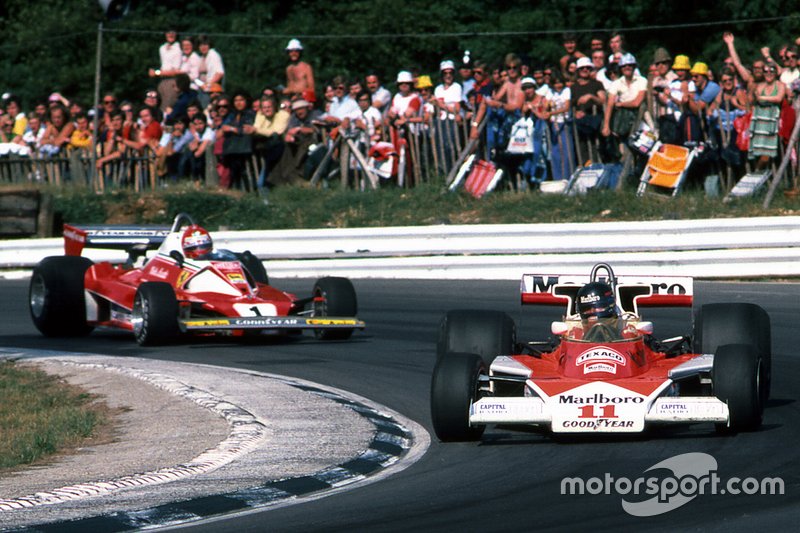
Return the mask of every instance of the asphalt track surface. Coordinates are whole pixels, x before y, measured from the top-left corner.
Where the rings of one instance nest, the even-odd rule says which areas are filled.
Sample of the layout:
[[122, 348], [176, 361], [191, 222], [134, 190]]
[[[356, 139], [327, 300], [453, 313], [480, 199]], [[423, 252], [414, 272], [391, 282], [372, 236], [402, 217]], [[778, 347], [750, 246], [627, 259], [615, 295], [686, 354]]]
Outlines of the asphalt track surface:
[[[426, 531], [596, 530], [688, 530], [709, 531], [796, 530], [800, 514], [800, 418], [797, 401], [800, 361], [795, 351], [800, 284], [706, 283], [695, 283], [695, 303], [735, 301], [759, 303], [771, 314], [773, 339], [773, 390], [761, 431], [718, 437], [710, 426], [700, 425], [657, 431], [634, 437], [594, 439], [557, 439], [538, 433], [489, 428], [480, 443], [440, 444], [435, 438], [424, 457], [406, 470], [373, 484], [301, 504], [244, 514], [222, 516], [213, 521], [183, 526], [194, 531]], [[430, 431], [429, 392], [437, 324], [445, 310], [465, 307], [506, 310], [517, 320], [521, 339], [545, 338], [557, 309], [519, 307], [518, 282], [455, 282], [355, 280], [361, 317], [369, 327], [346, 342], [319, 343], [306, 334], [302, 340], [282, 343], [197, 342], [162, 348], [139, 348], [129, 336], [99, 331], [84, 339], [51, 340], [39, 336], [27, 316], [27, 281], [0, 281], [0, 299], [3, 303], [0, 325], [0, 346], [74, 351], [203, 363], [262, 371], [305, 379], [347, 390], [387, 406], [416, 421]], [[564, 477], [634, 480], [654, 474], [646, 469], [676, 455], [701, 452], [716, 458], [718, 476], [724, 482], [732, 478], [780, 478], [785, 486], [783, 495], [699, 495], [678, 508], [656, 516], [633, 517], [623, 510], [619, 493], [572, 495], [560, 494]], [[690, 332], [688, 310], [649, 310], [644, 316], [654, 321], [659, 338]], [[304, 296], [312, 286], [311, 280], [272, 281], [277, 286]]]

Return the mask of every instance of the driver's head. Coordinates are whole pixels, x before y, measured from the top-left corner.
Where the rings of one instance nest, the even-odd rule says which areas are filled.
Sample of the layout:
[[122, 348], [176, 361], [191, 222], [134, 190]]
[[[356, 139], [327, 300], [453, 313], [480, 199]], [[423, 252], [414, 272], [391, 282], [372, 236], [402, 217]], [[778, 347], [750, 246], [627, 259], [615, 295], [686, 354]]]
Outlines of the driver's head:
[[588, 322], [596, 321], [599, 319], [617, 317], [616, 304], [613, 289], [609, 284], [601, 282], [592, 282], [583, 286], [577, 293], [577, 309], [582, 320]]
[[181, 243], [184, 255], [188, 258], [197, 258], [211, 252], [213, 244], [210, 234], [203, 228], [197, 225], [191, 225], [186, 228], [183, 234]]

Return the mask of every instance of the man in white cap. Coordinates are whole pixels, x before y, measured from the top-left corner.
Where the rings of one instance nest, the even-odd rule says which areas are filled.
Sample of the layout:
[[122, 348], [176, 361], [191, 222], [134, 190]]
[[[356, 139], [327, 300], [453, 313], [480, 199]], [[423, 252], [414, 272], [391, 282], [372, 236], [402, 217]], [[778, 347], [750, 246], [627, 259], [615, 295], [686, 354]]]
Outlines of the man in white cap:
[[576, 66], [577, 78], [571, 89], [571, 107], [573, 111], [577, 130], [581, 141], [590, 141], [595, 139], [599, 133], [602, 123], [606, 94], [603, 84], [592, 77], [595, 65], [589, 57], [582, 57], [577, 60]]
[[309, 97], [308, 91], [310, 91], [310, 96], [314, 97], [314, 77], [312, 67], [307, 63], [300, 60], [303, 49], [301, 42], [297, 39], [291, 39], [285, 49], [288, 55], [289, 63], [286, 69], [286, 86], [283, 93], [291, 98]]

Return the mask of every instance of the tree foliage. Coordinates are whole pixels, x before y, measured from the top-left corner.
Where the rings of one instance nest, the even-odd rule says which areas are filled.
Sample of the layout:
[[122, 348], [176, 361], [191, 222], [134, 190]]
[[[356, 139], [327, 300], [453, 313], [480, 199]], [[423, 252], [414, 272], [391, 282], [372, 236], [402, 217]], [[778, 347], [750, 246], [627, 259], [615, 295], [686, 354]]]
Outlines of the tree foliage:
[[[458, 60], [467, 48], [474, 57], [496, 63], [505, 53], [514, 51], [536, 63], [555, 63], [562, 52], [561, 31], [578, 31], [580, 47], [586, 51], [591, 34], [621, 29], [627, 35], [628, 47], [645, 65], [657, 46], [717, 65], [722, 61], [725, 49], [719, 36], [728, 29], [738, 35], [737, 46], [744, 60], [752, 59], [763, 44], [775, 47], [800, 35], [800, 19], [794, 11], [796, 4], [787, 0], [722, 0], [704, 5], [687, 0], [668, 2], [631, 1], [602, 3], [590, 0], [551, 1], [530, 3], [502, 0], [487, 2], [476, 0], [404, 0], [352, 0], [348, 2], [256, 0], [138, 0], [126, 17], [117, 21], [104, 21], [98, 4], [91, 0], [5, 0], [0, 7], [0, 31], [5, 38], [0, 46], [0, 90], [21, 95], [25, 106], [31, 106], [54, 90], [88, 104], [93, 94], [98, 24], [103, 20], [102, 90], [139, 102], [143, 91], [154, 84], [145, 73], [158, 63], [157, 49], [168, 26], [188, 35], [209, 34], [226, 62], [228, 89], [243, 88], [255, 93], [264, 86], [284, 83], [285, 58], [284, 47], [290, 37], [299, 36], [305, 45], [305, 59], [313, 65], [319, 84], [337, 74], [356, 76], [374, 70], [389, 83], [402, 68], [436, 75], [439, 60], [448, 57]], [[784, 18], [766, 22], [749, 19]]]

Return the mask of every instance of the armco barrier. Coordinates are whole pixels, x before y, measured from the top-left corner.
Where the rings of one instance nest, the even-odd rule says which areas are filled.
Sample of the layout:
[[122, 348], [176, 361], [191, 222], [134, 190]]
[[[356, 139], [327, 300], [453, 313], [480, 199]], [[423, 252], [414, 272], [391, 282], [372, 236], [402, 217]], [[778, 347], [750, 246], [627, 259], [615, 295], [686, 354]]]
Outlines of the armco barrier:
[[[314, 277], [324, 275], [344, 275], [355, 278], [517, 279], [525, 272], [556, 273], [585, 273], [598, 261], [610, 262], [620, 274], [686, 275], [701, 278], [728, 278], [800, 275], [800, 217], [763, 217], [755, 218], [643, 222], [618, 222], [498, 225], [450, 225], [415, 227], [213, 232], [216, 247], [251, 251], [264, 261], [270, 274], [275, 277]], [[63, 253], [62, 239], [33, 240], [0, 242], [0, 268], [30, 268], [43, 257]], [[85, 255], [95, 260], [122, 260], [125, 254], [106, 250], [88, 250]]]

